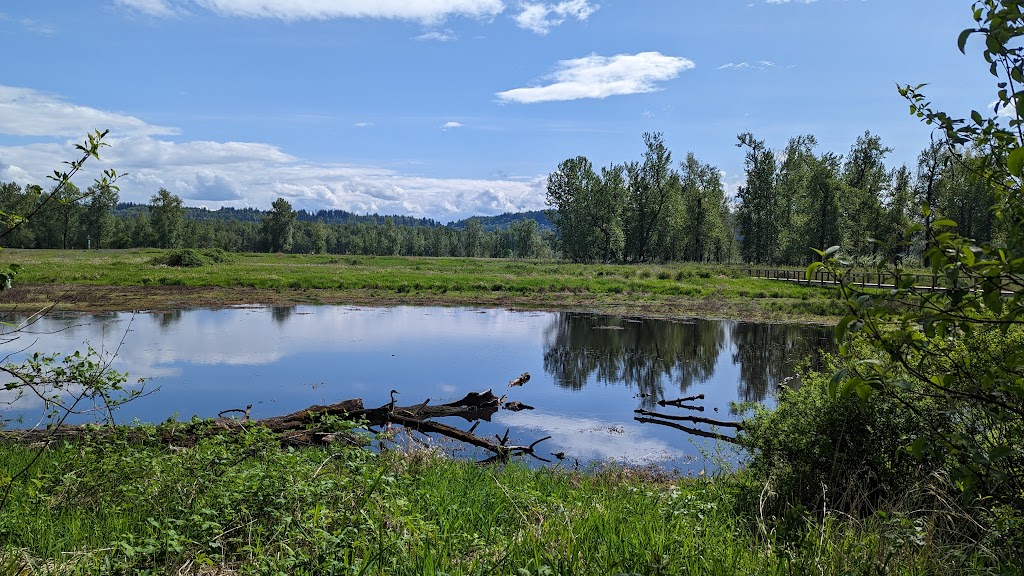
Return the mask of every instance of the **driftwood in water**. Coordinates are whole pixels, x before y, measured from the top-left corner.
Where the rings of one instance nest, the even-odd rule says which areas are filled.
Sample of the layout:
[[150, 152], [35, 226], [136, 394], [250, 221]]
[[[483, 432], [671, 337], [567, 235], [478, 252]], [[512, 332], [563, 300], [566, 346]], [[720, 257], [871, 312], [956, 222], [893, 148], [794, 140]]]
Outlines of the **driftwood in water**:
[[672, 406], [691, 409], [697, 409], [694, 407], [682, 405], [683, 403], [696, 400], [704, 400], [706, 395], [702, 394], [680, 398], [672, 400], [662, 400], [658, 401], [658, 404], [663, 407], [668, 406]]
[[[640, 409], [633, 411], [639, 415], [634, 418], [637, 422], [657, 424], [674, 428], [698, 436], [742, 445], [741, 441], [734, 437], [679, 424], [677, 422], [682, 421], [736, 429], [740, 431], [744, 429], [742, 422], [725, 421], [695, 416], [676, 416]], [[672, 400], [661, 400], [657, 404], [663, 407], [670, 406], [683, 409], [704, 412], [704, 407], [685, 404], [685, 402], [705, 399], [704, 393]]]
[[634, 412], [644, 416], [655, 417], [675, 421], [687, 421], [697, 423], [703, 423], [716, 426], [734, 428], [738, 430], [743, 430], [744, 428], [741, 422], [726, 421], [694, 416], [678, 416], [668, 415], [641, 409], [634, 410]]
[[[320, 426], [326, 417], [338, 417], [372, 427], [402, 426], [412, 431], [437, 434], [489, 451], [494, 455], [485, 462], [505, 459], [517, 455], [530, 455], [543, 460], [534, 453], [534, 447], [547, 437], [525, 446], [508, 444], [508, 433], [493, 440], [474, 434], [476, 424], [466, 431], [430, 419], [448, 417], [460, 417], [469, 422], [489, 421], [500, 408], [505, 398], [496, 396], [490, 389], [483, 392], [471, 392], [461, 399], [444, 404], [430, 405], [428, 400], [411, 406], [397, 406], [391, 403], [375, 408], [365, 408], [361, 399], [351, 399], [328, 405], [314, 405], [286, 415], [259, 419], [250, 419], [251, 407], [221, 411], [218, 418], [196, 423], [188, 422], [163, 424], [158, 428], [156, 437], [161, 441], [178, 447], [194, 445], [201, 437], [241, 431], [259, 426], [276, 432], [284, 445], [314, 445], [340, 441], [357, 441], [355, 436]], [[140, 441], [153, 439], [141, 431], [122, 427], [65, 425], [53, 430], [0, 430], [0, 439], [32, 444], [46, 444], [56, 441], [68, 441], [123, 432], [129, 435], [137, 434]], [[235, 413], [243, 414], [241, 418], [227, 418], [223, 416]]]
[[686, 426], [663, 420], [643, 417], [634, 417], [637, 422], [657, 424], [670, 427], [675, 428], [694, 435], [712, 439], [724, 441], [742, 446], [744, 444], [736, 438], [720, 434]]

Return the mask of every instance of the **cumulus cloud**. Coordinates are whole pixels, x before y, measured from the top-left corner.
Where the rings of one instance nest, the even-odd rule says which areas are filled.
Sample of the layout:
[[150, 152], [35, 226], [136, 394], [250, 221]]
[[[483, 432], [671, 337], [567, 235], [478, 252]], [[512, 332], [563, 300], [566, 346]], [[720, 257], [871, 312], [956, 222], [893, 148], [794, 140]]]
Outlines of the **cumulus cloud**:
[[586, 21], [600, 6], [590, 4], [588, 0], [568, 0], [553, 4], [548, 4], [536, 2], [524, 2], [520, 4], [520, 13], [513, 18], [520, 27], [534, 32], [541, 35], [546, 35], [552, 27], [561, 25], [567, 18], [571, 17], [581, 21]]
[[16, 136], [37, 136], [78, 137], [96, 129], [108, 129], [125, 134], [142, 135], [171, 135], [179, 133], [175, 128], [151, 125], [133, 116], [103, 111], [94, 108], [72, 104], [60, 98], [27, 88], [0, 85], [0, 134]]
[[184, 11], [186, 5], [193, 5], [224, 16], [259, 18], [272, 18], [284, 20], [322, 20], [338, 18], [377, 18], [419, 21], [429, 23], [440, 22], [449, 17], [458, 16], [477, 18], [492, 18], [505, 10], [503, 0], [114, 0], [120, 4], [156, 16], [168, 16]]
[[659, 89], [656, 83], [676, 78], [683, 71], [693, 68], [695, 63], [687, 58], [668, 56], [655, 52], [644, 52], [633, 55], [623, 54], [608, 57], [593, 55], [559, 62], [556, 71], [544, 79], [551, 83], [534, 87], [517, 88], [497, 93], [499, 100], [503, 102], [531, 103], [572, 100], [587, 98], [605, 98], [611, 96], [653, 92]]
[[[289, 199], [298, 209], [342, 209], [358, 213], [399, 213], [445, 221], [509, 211], [537, 210], [545, 207], [545, 176], [505, 176], [489, 179], [429, 178], [390, 169], [333, 162], [313, 162], [292, 155], [273, 145], [259, 142], [227, 142], [194, 140], [172, 141], [160, 137], [179, 132], [174, 129], [151, 125], [138, 118], [81, 106], [30, 89], [0, 86], [0, 135], [45, 137], [48, 141], [0, 147], [0, 180], [47, 185], [46, 176], [65, 161], [79, 156], [74, 146], [93, 127], [112, 128], [100, 161], [89, 161], [76, 183], [85, 188], [106, 167], [127, 175], [120, 180], [121, 200], [145, 203], [162, 186], [193, 205], [267, 208], [278, 195]], [[444, 129], [456, 129], [463, 125], [452, 120], [440, 126]], [[355, 126], [371, 126], [368, 121]]]
[[[147, 136], [109, 140], [101, 162], [88, 163], [78, 184], [86, 187], [102, 168], [112, 167], [127, 175], [119, 181], [122, 200], [145, 203], [162, 186], [192, 205], [200, 203], [212, 208], [223, 206], [268, 208], [276, 197], [286, 197], [297, 209], [342, 209], [357, 213], [403, 214], [431, 218], [444, 222], [476, 215], [492, 215], [507, 211], [539, 210], [545, 208], [545, 176], [537, 175], [525, 181], [519, 178], [491, 179], [431, 178], [373, 166], [363, 166], [332, 162], [310, 162], [287, 154], [268, 144], [208, 141], [175, 143]], [[0, 147], [0, 180], [47, 184], [46, 176], [64, 160], [75, 157], [74, 141]]]

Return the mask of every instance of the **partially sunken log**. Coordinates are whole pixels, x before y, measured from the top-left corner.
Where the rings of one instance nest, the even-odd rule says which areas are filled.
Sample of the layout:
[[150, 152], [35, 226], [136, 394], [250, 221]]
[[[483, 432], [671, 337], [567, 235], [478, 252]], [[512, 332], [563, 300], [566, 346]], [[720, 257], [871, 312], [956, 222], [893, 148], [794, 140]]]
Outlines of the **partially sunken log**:
[[[337, 432], [321, 426], [326, 418], [335, 417], [355, 422], [368, 427], [382, 427], [401, 426], [411, 431], [427, 434], [438, 434], [491, 452], [493, 456], [483, 462], [491, 462], [517, 455], [529, 455], [544, 460], [534, 453], [534, 447], [549, 436], [526, 446], [508, 444], [508, 433], [493, 440], [474, 434], [477, 422], [489, 420], [501, 407], [504, 397], [498, 398], [490, 389], [483, 392], [471, 392], [460, 400], [432, 406], [429, 399], [419, 404], [407, 406], [396, 406], [392, 403], [376, 408], [365, 409], [362, 399], [351, 399], [328, 405], [314, 405], [287, 415], [258, 419], [250, 419], [251, 405], [245, 408], [222, 411], [218, 418], [198, 423], [171, 423], [160, 426], [158, 437], [167, 444], [178, 447], [194, 445], [200, 438], [225, 433], [232, 433], [261, 426], [278, 434], [282, 444], [291, 446], [312, 445], [341, 441], [356, 443], [359, 438], [355, 434]], [[118, 431], [118, 427], [65, 425], [52, 430], [0, 430], [0, 441], [13, 441], [43, 446], [52, 442], [77, 440], [90, 435], [105, 436]], [[475, 424], [467, 431], [430, 420], [445, 417], [459, 417]], [[242, 418], [228, 418], [223, 416], [236, 413], [242, 414]], [[140, 441], [146, 436], [139, 433]]]
[[706, 395], [702, 394], [680, 398], [672, 400], [662, 400], [658, 401], [658, 404], [663, 407], [668, 406], [672, 406], [684, 408], [692, 408], [692, 407], [682, 405], [686, 402], [697, 400], [704, 400]]
[[721, 434], [706, 431], [662, 420], [643, 417], [634, 417], [637, 422], [657, 424], [670, 427], [698, 436], [727, 442], [743, 446], [744, 444], [736, 438]]
[[668, 415], [641, 409], [634, 410], [634, 412], [643, 416], [647, 416], [675, 421], [687, 421], [697, 423], [702, 423], [716, 426], [734, 428], [738, 430], [744, 430], [743, 424], [739, 422], [719, 420], [694, 416], [680, 416]]
[[[675, 416], [641, 409], [637, 409], [633, 411], [640, 415], [634, 418], [637, 422], [656, 424], [674, 428], [698, 436], [743, 445], [742, 441], [734, 437], [686, 426], [676, 423], [682, 421], [736, 429], [740, 431], [744, 429], [742, 422], [725, 421], [695, 416]], [[704, 393], [672, 400], [662, 400], [657, 403], [662, 407], [669, 406], [683, 409], [703, 412], [705, 407], [688, 405], [684, 402], [705, 399]]]

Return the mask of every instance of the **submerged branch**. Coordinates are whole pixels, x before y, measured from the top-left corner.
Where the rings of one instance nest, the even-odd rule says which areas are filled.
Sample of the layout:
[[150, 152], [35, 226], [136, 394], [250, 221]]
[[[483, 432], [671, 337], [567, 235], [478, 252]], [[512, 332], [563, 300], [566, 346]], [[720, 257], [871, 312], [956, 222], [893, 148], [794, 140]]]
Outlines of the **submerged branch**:
[[743, 442], [737, 438], [685, 426], [671, 422], [657, 419], [642, 417], [634, 417], [637, 422], [657, 424], [670, 427], [675, 428], [694, 435], [712, 439], [719, 440], [742, 446], [744, 446]]
[[667, 420], [678, 421], [687, 421], [697, 423], [703, 423], [716, 426], [734, 428], [738, 430], [744, 430], [742, 422], [726, 421], [694, 416], [678, 416], [668, 415], [641, 409], [638, 409], [633, 411], [643, 416], [647, 416], [659, 418]]

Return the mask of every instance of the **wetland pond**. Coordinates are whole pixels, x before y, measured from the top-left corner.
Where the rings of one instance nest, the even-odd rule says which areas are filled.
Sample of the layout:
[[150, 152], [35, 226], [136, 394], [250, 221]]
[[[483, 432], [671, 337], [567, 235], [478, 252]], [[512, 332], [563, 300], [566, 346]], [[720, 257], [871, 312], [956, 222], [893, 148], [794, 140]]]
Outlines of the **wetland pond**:
[[[705, 407], [702, 416], [726, 420], [739, 419], [730, 409], [734, 402], [772, 402], [777, 385], [792, 375], [798, 362], [816, 360], [819, 350], [833, 348], [831, 330], [823, 327], [708, 320], [665, 321], [570, 313], [434, 307], [394, 307], [297, 306], [188, 310], [165, 313], [51, 314], [34, 323], [16, 342], [4, 344], [12, 362], [24, 357], [21, 350], [68, 353], [91, 348], [116, 353], [114, 368], [129, 373], [129, 383], [144, 377], [146, 391], [157, 390], [120, 408], [114, 415], [120, 422], [215, 417], [219, 411], [252, 405], [252, 418], [281, 415], [315, 404], [325, 404], [361, 397], [367, 407], [388, 404], [391, 389], [400, 390], [399, 404], [412, 405], [430, 398], [432, 405], [459, 399], [469, 392], [486, 390], [535, 407], [524, 412], [501, 410], [475, 430], [480, 435], [502, 434], [509, 428], [512, 443], [523, 444], [551, 435], [537, 450], [541, 454], [565, 453], [563, 466], [604, 461], [675, 468], [686, 474], [715, 469], [714, 460], [736, 461], [740, 456], [731, 445], [693, 436], [676, 429], [634, 421], [635, 408], [685, 415], [685, 411], [657, 406], [657, 400], [704, 394], [706, 398], [688, 403]], [[22, 426], [34, 425], [42, 406], [27, 397], [4, 409], [5, 417], [24, 415]], [[527, 371], [533, 378], [523, 387], [509, 388], [506, 383]]]

